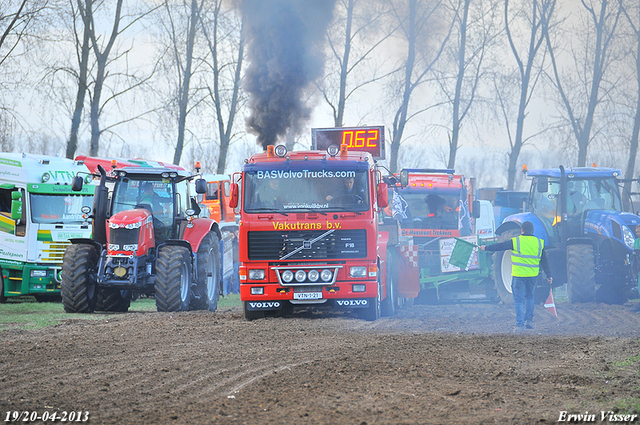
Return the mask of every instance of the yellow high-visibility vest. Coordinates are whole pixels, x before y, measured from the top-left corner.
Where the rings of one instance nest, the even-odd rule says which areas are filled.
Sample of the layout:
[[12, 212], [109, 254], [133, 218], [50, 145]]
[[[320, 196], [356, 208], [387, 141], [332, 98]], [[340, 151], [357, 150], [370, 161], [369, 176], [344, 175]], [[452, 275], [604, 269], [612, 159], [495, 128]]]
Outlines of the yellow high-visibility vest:
[[530, 277], [538, 275], [540, 262], [544, 245], [544, 240], [530, 235], [520, 235], [512, 239], [513, 247], [511, 258], [512, 264], [512, 275], [516, 277]]

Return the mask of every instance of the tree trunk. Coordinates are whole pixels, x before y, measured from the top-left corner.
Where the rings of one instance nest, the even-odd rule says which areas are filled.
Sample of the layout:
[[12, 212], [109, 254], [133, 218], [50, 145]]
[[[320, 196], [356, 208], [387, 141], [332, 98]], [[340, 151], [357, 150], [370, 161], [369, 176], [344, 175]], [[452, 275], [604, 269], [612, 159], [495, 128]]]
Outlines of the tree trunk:
[[415, 63], [415, 30], [416, 0], [409, 0], [409, 27], [407, 32], [408, 50], [407, 59], [405, 63], [404, 89], [402, 102], [396, 114], [393, 125], [393, 131], [390, 151], [390, 171], [394, 173], [398, 172], [398, 158], [400, 145], [407, 120], [410, 97], [413, 89], [412, 80], [413, 70]]
[[[625, 173], [625, 179], [633, 179], [634, 175], [634, 171], [638, 148], [640, 129], [640, 27], [636, 31], [636, 79], [637, 83], [636, 104], [636, 109], [634, 117], [634, 124], [630, 141], [630, 148], [628, 161]], [[628, 194], [631, 192], [631, 182], [624, 182], [625, 196], [623, 196], [624, 208], [626, 211], [630, 211], [629, 198]], [[638, 14], [640, 18], [640, 8]]]
[[458, 70], [453, 105], [452, 133], [450, 141], [449, 157], [447, 167], [454, 170], [461, 123], [460, 114], [460, 106], [462, 93], [462, 89], [465, 73], [465, 61], [466, 45], [467, 27], [468, 13], [471, 0], [465, 0], [463, 15], [463, 19], [460, 25], [460, 33], [461, 39], [458, 54]]
[[175, 165], [179, 164], [183, 152], [186, 122], [188, 112], [187, 110], [189, 99], [189, 92], [193, 54], [196, 30], [196, 25], [198, 20], [199, 10], [197, 0], [192, 0], [191, 7], [191, 14], [189, 31], [187, 36], [186, 55], [186, 60], [183, 83], [179, 92], [179, 109], [178, 132], [178, 137], [173, 162]]
[[83, 34], [82, 43], [80, 46], [80, 58], [78, 74], [78, 87], [73, 115], [72, 114], [71, 128], [65, 156], [70, 159], [74, 159], [78, 146], [78, 133], [82, 118], [82, 113], [84, 106], [84, 102], [87, 89], [87, 75], [90, 46], [90, 40], [93, 0], [85, 0], [84, 14], [82, 10], [82, 2], [78, 0], [79, 13], [82, 18], [83, 26]]

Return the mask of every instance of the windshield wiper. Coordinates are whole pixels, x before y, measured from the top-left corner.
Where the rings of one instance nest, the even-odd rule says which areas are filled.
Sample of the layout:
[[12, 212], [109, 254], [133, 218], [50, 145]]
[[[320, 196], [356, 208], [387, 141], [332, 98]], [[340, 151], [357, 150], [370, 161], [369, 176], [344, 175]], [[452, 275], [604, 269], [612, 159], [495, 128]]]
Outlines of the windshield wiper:
[[272, 212], [288, 216], [288, 213], [286, 213], [280, 210], [273, 208], [259, 208], [257, 209], [249, 211], [255, 213], [268, 212]]
[[306, 209], [310, 212], [318, 213], [322, 214], [326, 216], [327, 214], [327, 213], [321, 210], [315, 209]]
[[329, 208], [333, 211], [328, 211], [331, 212], [335, 211], [346, 212], [351, 212], [355, 213], [359, 215], [362, 215], [363, 213], [359, 211], [355, 211], [355, 210], [344, 207], [336, 206], [338, 207], [333, 207]]

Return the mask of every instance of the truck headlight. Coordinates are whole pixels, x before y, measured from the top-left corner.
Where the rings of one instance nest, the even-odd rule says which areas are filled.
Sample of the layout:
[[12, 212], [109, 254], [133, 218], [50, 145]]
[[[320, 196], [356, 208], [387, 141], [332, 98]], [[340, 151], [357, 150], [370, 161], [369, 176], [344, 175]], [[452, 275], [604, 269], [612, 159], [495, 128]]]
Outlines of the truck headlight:
[[136, 229], [141, 227], [142, 223], [142, 221], [139, 221], [139, 222], [127, 224], [125, 226], [126, 229]]
[[108, 250], [111, 251], [116, 251], [120, 250], [120, 245], [118, 244], [109, 244], [108, 246]]
[[48, 273], [48, 271], [46, 270], [31, 270], [30, 275], [32, 277], [47, 277]]
[[308, 279], [312, 282], [316, 282], [319, 278], [320, 274], [317, 270], [313, 269], [308, 272]]
[[249, 280], [261, 280], [265, 278], [265, 273], [264, 269], [250, 269], [248, 275]]
[[631, 249], [634, 249], [634, 244], [635, 238], [628, 226], [622, 226], [623, 230], [623, 239], [626, 246]]
[[320, 273], [320, 278], [325, 282], [330, 282], [333, 276], [331, 270], [325, 269]]
[[129, 244], [127, 245], [123, 245], [123, 250], [126, 251], [137, 251], [138, 249], [138, 244]]
[[296, 270], [295, 277], [296, 281], [301, 282], [305, 281], [307, 276], [306, 272], [303, 270], [298, 270], [297, 272]]
[[262, 287], [252, 287], [250, 290], [251, 295], [264, 295], [264, 288]]
[[367, 268], [363, 266], [356, 266], [350, 268], [350, 272], [349, 273], [350, 277], [355, 278], [366, 278], [367, 276]]
[[282, 274], [282, 280], [287, 283], [291, 282], [293, 280], [294, 276], [293, 272], [290, 270], [285, 270]]

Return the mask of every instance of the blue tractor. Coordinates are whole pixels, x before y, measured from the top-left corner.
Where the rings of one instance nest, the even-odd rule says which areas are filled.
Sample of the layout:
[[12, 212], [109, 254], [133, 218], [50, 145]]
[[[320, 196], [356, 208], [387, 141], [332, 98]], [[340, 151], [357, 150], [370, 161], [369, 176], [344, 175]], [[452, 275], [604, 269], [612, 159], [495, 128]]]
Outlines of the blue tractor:
[[[623, 211], [619, 185], [620, 170], [610, 168], [582, 167], [565, 169], [561, 166], [557, 169], [525, 170], [527, 178], [531, 180], [526, 212], [507, 216], [496, 232], [503, 241], [520, 234], [521, 224], [530, 220], [534, 225], [534, 235], [545, 240], [545, 247], [554, 279], [553, 286], [567, 285], [569, 301], [574, 302], [603, 302], [611, 304], [620, 304], [637, 295], [637, 277], [633, 271], [635, 227], [640, 224], [640, 216]], [[494, 253], [494, 276], [499, 296], [507, 304], [513, 303], [511, 284], [511, 251]], [[549, 287], [544, 278], [540, 275], [536, 292], [536, 300], [540, 302], [547, 298]]]

